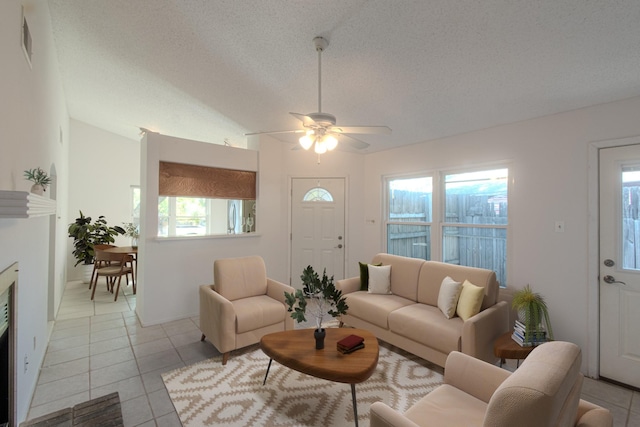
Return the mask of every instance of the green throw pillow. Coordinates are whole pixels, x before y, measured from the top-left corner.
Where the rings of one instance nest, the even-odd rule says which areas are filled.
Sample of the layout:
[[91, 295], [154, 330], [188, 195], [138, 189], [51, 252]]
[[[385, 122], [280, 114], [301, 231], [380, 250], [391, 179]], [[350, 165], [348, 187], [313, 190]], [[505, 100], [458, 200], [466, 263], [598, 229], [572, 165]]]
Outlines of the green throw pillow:
[[[368, 263], [365, 263], [359, 262], [360, 274], [360, 279], [361, 283], [360, 290], [364, 291], [368, 291], [369, 274], [368, 271]], [[378, 264], [373, 264], [371, 265], [378, 266], [382, 266], [381, 262]]]

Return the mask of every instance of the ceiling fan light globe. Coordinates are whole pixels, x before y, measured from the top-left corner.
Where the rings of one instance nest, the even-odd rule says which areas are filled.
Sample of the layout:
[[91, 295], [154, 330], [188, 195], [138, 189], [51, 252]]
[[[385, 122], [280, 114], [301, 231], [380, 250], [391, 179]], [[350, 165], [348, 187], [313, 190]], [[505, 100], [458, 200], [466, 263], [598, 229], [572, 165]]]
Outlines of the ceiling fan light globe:
[[308, 135], [303, 135], [299, 140], [300, 145], [306, 150], [309, 150], [313, 144], [314, 141], [312, 137]]
[[331, 151], [336, 148], [338, 144], [338, 140], [333, 136], [331, 135], [327, 135], [324, 139], [323, 143], [325, 144], [328, 151]]
[[318, 140], [320, 141], [316, 141], [315, 147], [314, 149], [315, 153], [319, 154], [323, 154], [327, 152], [327, 148], [326, 144], [322, 141]]

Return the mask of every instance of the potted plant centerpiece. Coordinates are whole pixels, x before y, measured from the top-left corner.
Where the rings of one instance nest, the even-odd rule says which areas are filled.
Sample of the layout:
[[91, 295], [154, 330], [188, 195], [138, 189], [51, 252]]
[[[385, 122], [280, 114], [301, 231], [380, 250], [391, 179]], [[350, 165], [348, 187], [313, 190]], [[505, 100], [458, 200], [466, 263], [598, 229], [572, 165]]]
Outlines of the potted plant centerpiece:
[[137, 248], [138, 244], [138, 240], [140, 235], [138, 226], [131, 222], [127, 222], [129, 223], [123, 223], [123, 227], [125, 231], [125, 235], [130, 237], [131, 239], [131, 245], [133, 248]]
[[51, 179], [44, 170], [39, 167], [38, 168], [26, 170], [24, 172], [24, 177], [29, 181], [33, 182], [33, 184], [30, 191], [35, 194], [43, 195], [46, 190], [46, 187], [51, 183]]
[[[90, 267], [93, 263], [95, 254], [94, 245], [99, 244], [110, 244], [115, 242], [114, 236], [118, 235], [125, 234], [125, 230], [121, 227], [117, 226], [109, 227], [104, 216], [99, 216], [96, 221], [92, 223], [92, 217], [85, 217], [80, 210], [80, 216], [74, 222], [69, 225], [68, 230], [69, 237], [74, 239], [73, 245], [74, 247], [73, 254], [77, 261], [75, 265], [82, 264]], [[83, 280], [87, 284], [91, 275], [92, 268], [86, 267]]]
[[532, 343], [544, 341], [548, 338], [553, 340], [553, 333], [548, 311], [547, 305], [543, 297], [538, 293], [533, 292], [528, 283], [524, 288], [515, 292], [512, 301], [512, 308], [517, 311], [519, 322], [524, 325], [525, 337], [525, 342], [528, 337]]
[[[324, 348], [324, 338], [326, 333], [322, 326], [323, 319], [327, 314], [333, 317], [346, 314], [348, 309], [345, 298], [340, 290], [335, 288], [333, 275], [329, 279], [324, 269], [322, 280], [310, 265], [305, 268], [301, 277], [303, 289], [299, 289], [294, 293], [285, 292], [285, 297], [287, 306], [292, 318], [299, 323], [306, 321], [305, 315], [307, 310], [315, 319], [315, 324], [316, 328], [314, 332], [316, 339], [316, 349], [320, 349]], [[307, 299], [313, 299], [312, 303], [308, 303]]]

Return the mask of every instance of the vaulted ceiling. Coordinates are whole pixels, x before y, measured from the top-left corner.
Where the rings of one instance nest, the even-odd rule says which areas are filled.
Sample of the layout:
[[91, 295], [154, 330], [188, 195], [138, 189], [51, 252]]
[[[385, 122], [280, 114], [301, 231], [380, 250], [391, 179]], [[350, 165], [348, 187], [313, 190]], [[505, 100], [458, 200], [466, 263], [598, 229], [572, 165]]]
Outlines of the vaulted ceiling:
[[[640, 95], [640, 1], [632, 0], [241, 0], [48, 0], [63, 86], [71, 117], [136, 140], [141, 127], [177, 137], [242, 146], [245, 132], [299, 128], [301, 123], [288, 112], [308, 113], [318, 111], [318, 58], [312, 40], [319, 35], [330, 41], [322, 56], [322, 110], [334, 114], [341, 125], [386, 125], [393, 129], [392, 135], [355, 135], [371, 146], [361, 152], [372, 152]], [[282, 141], [295, 142], [294, 135], [280, 135]]]

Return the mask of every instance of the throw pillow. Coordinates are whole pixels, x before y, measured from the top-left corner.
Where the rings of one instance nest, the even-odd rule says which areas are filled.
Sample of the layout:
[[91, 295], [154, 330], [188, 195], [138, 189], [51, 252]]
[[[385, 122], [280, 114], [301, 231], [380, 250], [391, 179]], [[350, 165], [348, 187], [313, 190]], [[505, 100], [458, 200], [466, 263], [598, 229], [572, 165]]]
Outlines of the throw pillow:
[[[368, 265], [370, 264], [359, 262], [360, 276], [360, 285], [361, 283], [360, 290], [363, 291], [367, 291], [368, 289], [369, 280]], [[376, 266], [380, 266], [383, 264], [380, 263], [376, 264], [371, 264]]]
[[484, 296], [484, 288], [474, 285], [466, 279], [462, 285], [462, 289], [456, 310], [456, 314], [465, 321], [471, 317], [479, 313]]
[[462, 289], [462, 283], [454, 281], [451, 277], [448, 276], [443, 279], [439, 292], [437, 305], [446, 317], [448, 320], [456, 315], [456, 309]]
[[381, 266], [368, 265], [369, 281], [368, 293], [385, 294], [390, 294], [390, 281], [391, 265]]

